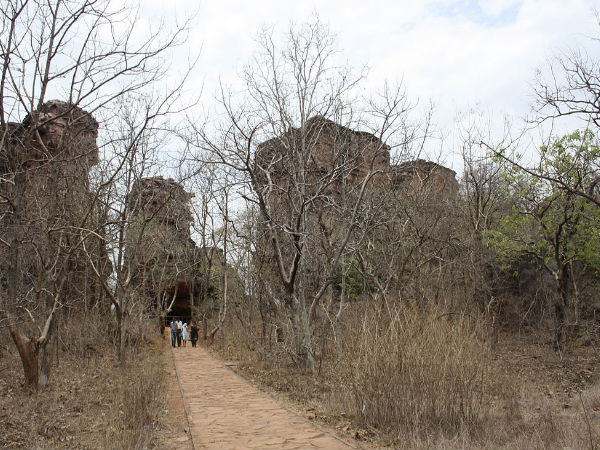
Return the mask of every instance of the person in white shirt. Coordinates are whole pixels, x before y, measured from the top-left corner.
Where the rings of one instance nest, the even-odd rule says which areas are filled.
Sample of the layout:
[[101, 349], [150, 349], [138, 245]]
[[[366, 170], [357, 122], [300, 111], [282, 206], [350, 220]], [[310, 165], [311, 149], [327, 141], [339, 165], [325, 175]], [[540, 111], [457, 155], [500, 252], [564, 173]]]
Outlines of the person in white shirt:
[[188, 326], [187, 323], [183, 323], [182, 328], [182, 336], [183, 344], [184, 348], [186, 346], [187, 336], [187, 330]]

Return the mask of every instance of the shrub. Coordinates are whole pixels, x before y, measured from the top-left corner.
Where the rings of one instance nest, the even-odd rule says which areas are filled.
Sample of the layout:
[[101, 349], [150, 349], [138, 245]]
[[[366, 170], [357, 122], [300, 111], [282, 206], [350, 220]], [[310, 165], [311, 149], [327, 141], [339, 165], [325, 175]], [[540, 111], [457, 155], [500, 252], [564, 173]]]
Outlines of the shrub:
[[414, 432], [452, 434], [459, 433], [477, 424], [480, 417], [489, 350], [482, 340], [483, 318], [478, 315], [445, 313], [435, 306], [429, 306], [424, 308], [396, 306], [385, 313], [367, 312], [350, 345], [348, 355], [351, 377], [351, 394], [356, 410], [356, 414], [365, 425], [380, 428]]

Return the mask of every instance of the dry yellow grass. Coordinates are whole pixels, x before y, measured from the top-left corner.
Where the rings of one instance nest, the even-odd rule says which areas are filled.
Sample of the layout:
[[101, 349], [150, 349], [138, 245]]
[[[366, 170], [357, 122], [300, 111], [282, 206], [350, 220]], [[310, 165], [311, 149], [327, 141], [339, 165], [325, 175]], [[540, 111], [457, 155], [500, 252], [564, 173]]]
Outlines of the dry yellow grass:
[[490, 351], [483, 339], [483, 318], [467, 314], [446, 314], [438, 308], [396, 307], [379, 314], [370, 312], [364, 315], [354, 334], [348, 339], [345, 365], [351, 382], [347, 394], [355, 404], [355, 413], [362, 424], [387, 430], [393, 428], [403, 435], [410, 434], [425, 436], [436, 434], [447, 436], [468, 432], [479, 425], [487, 380]]
[[241, 374], [286, 398], [302, 415], [337, 428], [343, 434], [363, 441], [363, 446], [403, 448], [600, 448], [600, 388], [597, 380], [600, 357], [597, 347], [573, 345], [563, 353], [553, 352], [551, 344], [551, 332], [523, 334], [500, 331], [496, 345], [489, 344], [494, 334], [487, 326], [485, 318], [474, 313], [448, 314], [436, 308], [422, 309], [400, 308], [386, 317], [367, 311], [364, 305], [357, 304], [345, 315], [343, 324], [338, 324], [335, 340], [329, 335], [320, 372], [316, 374], [298, 371], [281, 346], [261, 347], [258, 337], [260, 328], [242, 327], [237, 319], [227, 323], [224, 341], [217, 341], [213, 347], [226, 358], [240, 361], [237, 367]]
[[0, 350], [0, 448], [75, 448], [79, 449], [96, 448], [151, 448], [159, 426], [157, 415], [163, 405], [164, 359], [163, 351], [157, 351], [157, 344], [162, 349], [162, 342], [149, 342], [132, 350], [126, 365], [122, 368], [116, 360], [114, 347], [110, 343], [110, 335], [102, 331], [103, 323], [91, 323], [97, 319], [77, 317], [60, 329], [60, 345], [52, 372], [50, 385], [32, 394], [24, 387], [20, 361], [7, 335], [1, 335], [2, 345]]

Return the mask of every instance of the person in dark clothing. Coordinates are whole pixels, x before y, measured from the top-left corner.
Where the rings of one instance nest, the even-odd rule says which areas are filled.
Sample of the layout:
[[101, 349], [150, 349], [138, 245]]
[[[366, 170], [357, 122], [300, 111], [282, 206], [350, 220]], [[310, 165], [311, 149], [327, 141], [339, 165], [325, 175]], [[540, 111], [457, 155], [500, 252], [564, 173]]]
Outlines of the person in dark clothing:
[[182, 324], [181, 320], [178, 320], [177, 323], [177, 334], [176, 338], [177, 342], [177, 347], [181, 347], [182, 335]]
[[190, 330], [190, 338], [192, 345], [192, 347], [196, 347], [196, 343], [198, 339], [198, 328], [195, 322], [194, 322], [191, 327]]
[[175, 347], [176, 340], [177, 336], [177, 323], [175, 319], [172, 319], [170, 323], [171, 337], [171, 341], [172, 347]]

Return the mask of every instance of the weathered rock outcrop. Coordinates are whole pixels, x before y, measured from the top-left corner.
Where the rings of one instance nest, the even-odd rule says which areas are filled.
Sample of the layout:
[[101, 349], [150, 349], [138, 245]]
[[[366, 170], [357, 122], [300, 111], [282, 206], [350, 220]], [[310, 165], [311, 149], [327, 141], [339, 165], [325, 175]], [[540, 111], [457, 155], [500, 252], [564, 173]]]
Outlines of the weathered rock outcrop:
[[183, 243], [184, 241], [191, 242], [190, 227], [193, 219], [190, 209], [190, 201], [195, 195], [185, 191], [183, 187], [172, 179], [168, 179], [158, 176], [143, 179], [136, 183], [128, 196], [128, 201], [133, 214], [141, 216], [146, 220], [167, 225], [170, 231], [177, 240]]
[[434, 162], [421, 159], [407, 161], [397, 165], [390, 165], [390, 147], [371, 133], [353, 130], [317, 115], [308, 120], [302, 129], [292, 128], [282, 135], [258, 145], [255, 162], [256, 170], [261, 185], [265, 185], [267, 181], [264, 171], [268, 172], [274, 184], [285, 191], [294, 177], [304, 168], [304, 173], [308, 175], [307, 183], [317, 183], [321, 177], [332, 177], [334, 181], [328, 191], [333, 192], [339, 189], [341, 183], [352, 185], [360, 184], [370, 170], [377, 173], [371, 181], [373, 185], [397, 189], [420, 190], [426, 189], [451, 198], [458, 193], [458, 184], [455, 171]]
[[[278, 271], [273, 262], [276, 258], [271, 241], [273, 232], [281, 248], [282, 259], [289, 267], [294, 258], [303, 257], [304, 289], [308, 294], [322, 285], [329, 269], [326, 265], [336, 253], [338, 243], [344, 240], [362, 183], [370, 173], [374, 173], [363, 199], [363, 205], [373, 199], [372, 204], [399, 210], [397, 214], [410, 214], [415, 221], [422, 214], [421, 223], [441, 224], [432, 219], [432, 215], [442, 216], [459, 191], [454, 171], [436, 163], [419, 159], [396, 165], [390, 164], [390, 147], [371, 133], [353, 130], [321, 117], [314, 117], [307, 121], [302, 128], [294, 128], [258, 146], [254, 163], [257, 188], [269, 206], [268, 226], [263, 226], [257, 245], [255, 264], [265, 266], [273, 279], [278, 278]], [[367, 230], [374, 221], [369, 218], [365, 216], [363, 225]], [[382, 211], [383, 220], [393, 220], [386, 217], [387, 211]], [[275, 295], [284, 298], [286, 293], [282, 292]]]
[[417, 160], [409, 161], [396, 165], [391, 166], [389, 170], [392, 187], [396, 189], [419, 191], [427, 190], [439, 200], [443, 198], [453, 198], [457, 195], [459, 186], [456, 177], [456, 172], [435, 162], [418, 159]]
[[[330, 190], [335, 191], [335, 185], [344, 182], [351, 184], [360, 182], [370, 169], [380, 172], [387, 172], [389, 168], [389, 147], [371, 133], [353, 130], [320, 116], [316, 116], [306, 121], [302, 129], [292, 128], [282, 135], [269, 140], [258, 146], [256, 157], [256, 165], [268, 170], [276, 184], [284, 184], [303, 164], [306, 168], [306, 172], [312, 179], [308, 182], [314, 182], [324, 175], [330, 175], [336, 180]], [[384, 176], [377, 176], [382, 183]], [[262, 171], [256, 170], [257, 174], [261, 175]], [[265, 182], [264, 176], [261, 181]]]
[[135, 183], [127, 199], [132, 212], [129, 226], [126, 253], [132, 268], [132, 282], [143, 294], [151, 300], [163, 318], [182, 317], [189, 321], [193, 315], [193, 310], [214, 287], [214, 281], [205, 274], [214, 275], [206, 267], [212, 265], [219, 266], [222, 262], [222, 252], [215, 248], [198, 248], [191, 237], [190, 228], [193, 219], [190, 202], [194, 195], [188, 192], [177, 182], [159, 176], [142, 179]]
[[[45, 289], [53, 293], [58, 287], [46, 285], [66, 274], [67, 278], [61, 289], [61, 301], [76, 302], [85, 297], [91, 302], [95, 301], [101, 290], [97, 279], [89, 269], [89, 254], [107, 275], [111, 270], [102, 239], [102, 225], [93, 195], [89, 191], [89, 171], [98, 161], [98, 150], [96, 143], [98, 124], [92, 116], [79, 107], [57, 100], [47, 102], [37, 111], [30, 113], [20, 124], [10, 123], [2, 131], [0, 153], [0, 237], [8, 248], [7, 257], [0, 260], [2, 285], [14, 295], [28, 297], [24, 301], [36, 302], [32, 291]], [[83, 240], [86, 244], [87, 254], [83, 250]], [[51, 269], [47, 277], [42, 275]]]

